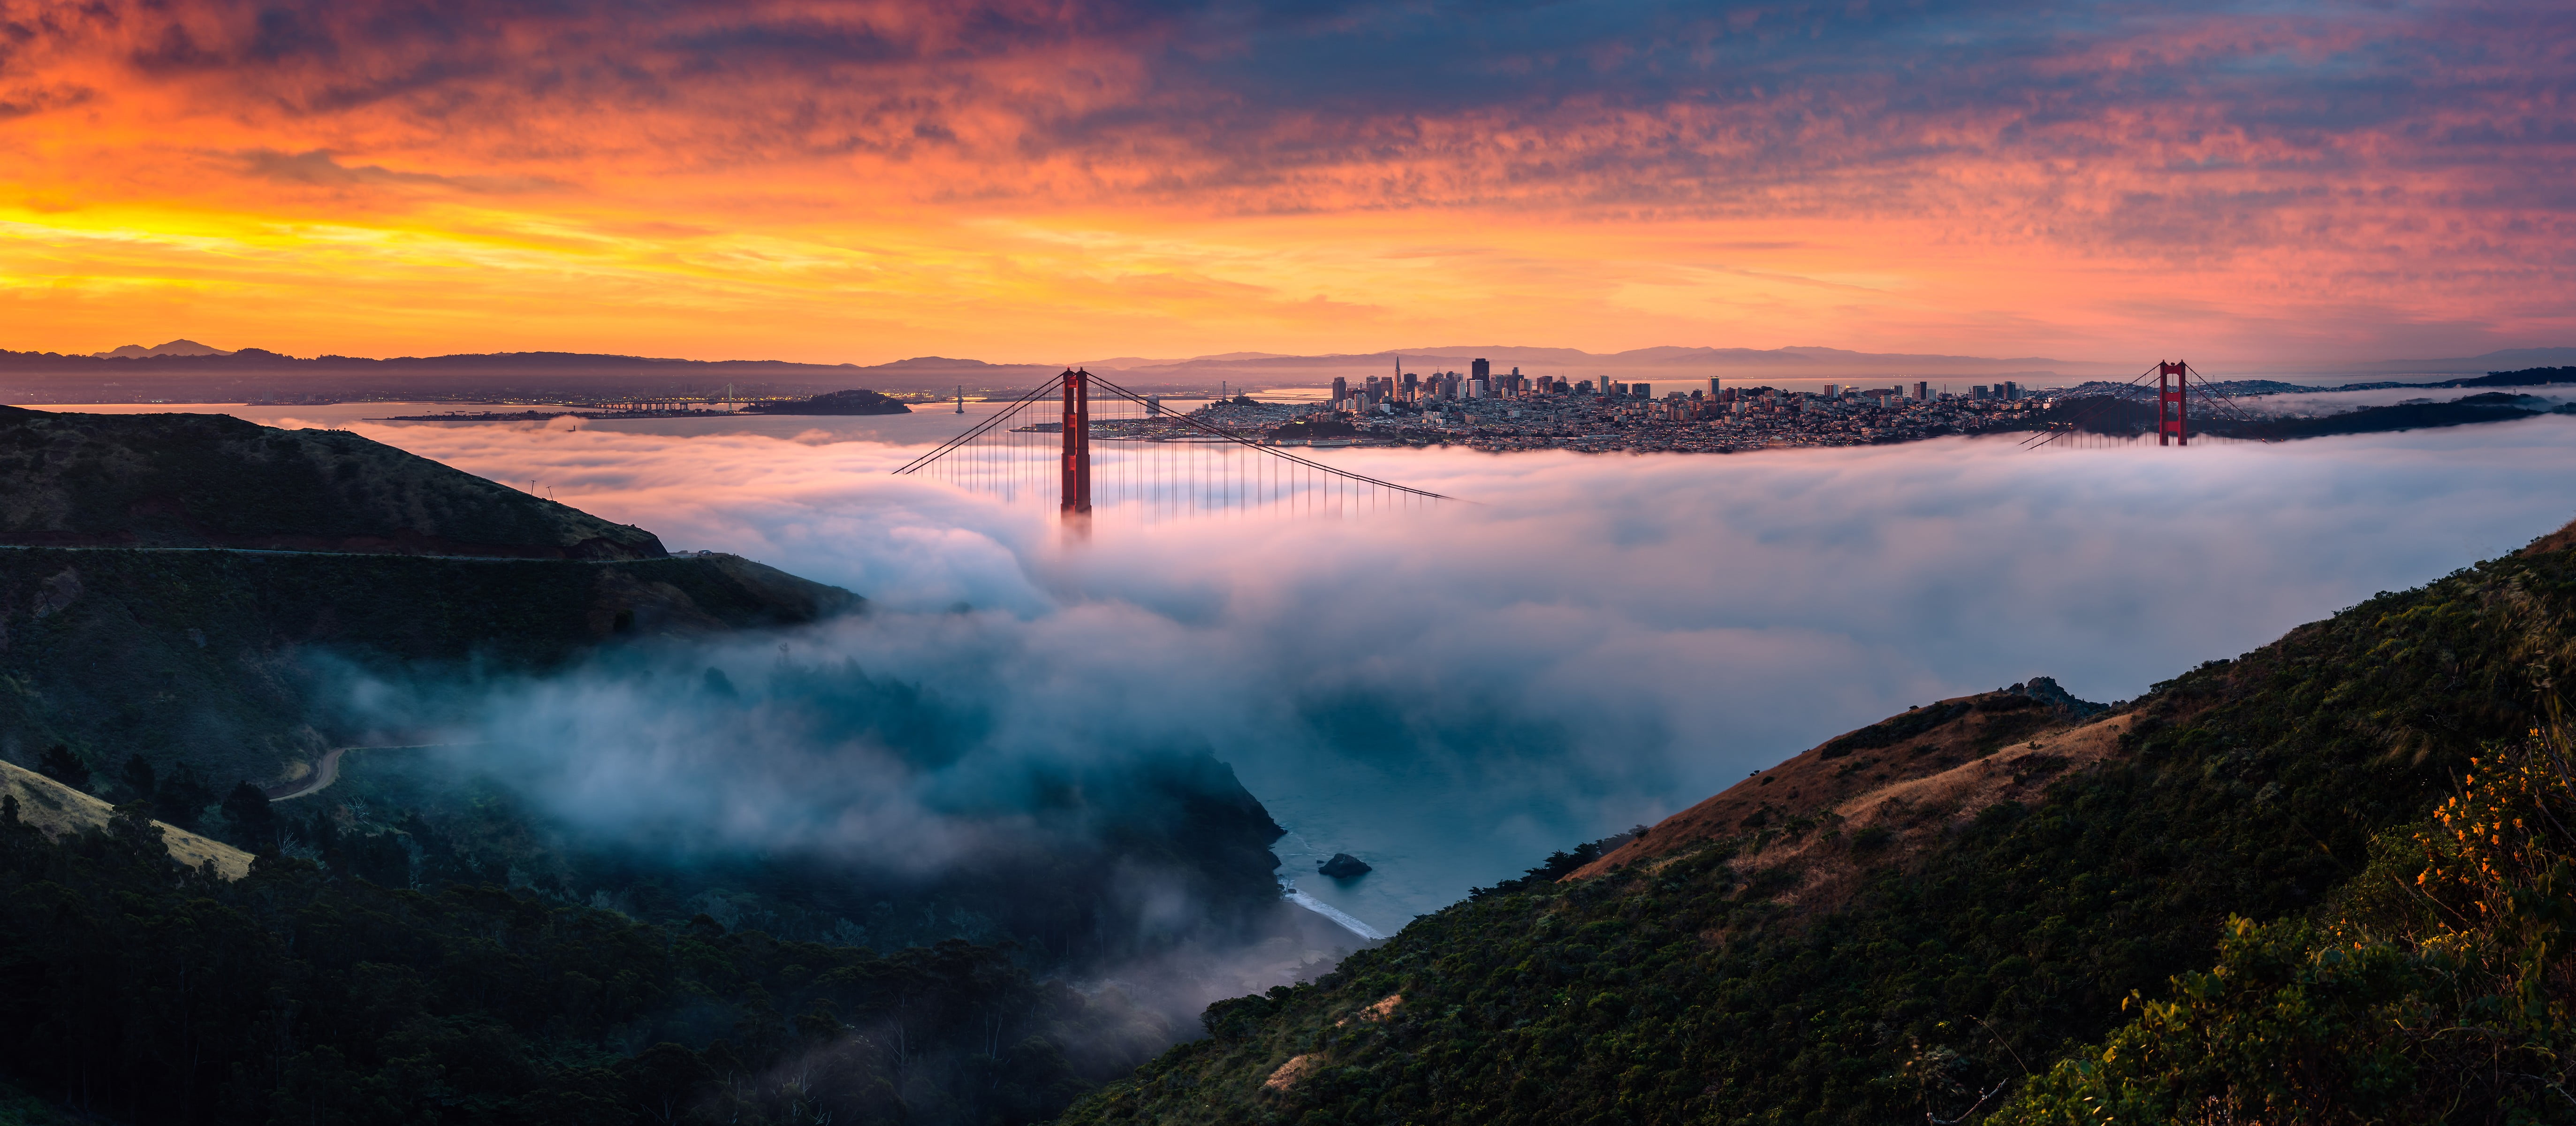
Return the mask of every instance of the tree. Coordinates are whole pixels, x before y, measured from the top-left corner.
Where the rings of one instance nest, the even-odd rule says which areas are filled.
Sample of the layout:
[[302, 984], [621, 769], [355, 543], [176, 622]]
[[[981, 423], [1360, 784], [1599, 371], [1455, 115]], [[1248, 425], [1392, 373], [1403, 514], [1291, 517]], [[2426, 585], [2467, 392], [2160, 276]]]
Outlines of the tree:
[[230, 842], [250, 852], [266, 855], [275, 853], [278, 843], [278, 818], [263, 790], [243, 780], [223, 800], [221, 812], [227, 828], [226, 835]]
[[202, 780], [192, 767], [183, 762], [176, 766], [168, 778], [163, 779], [151, 795], [154, 816], [160, 820], [185, 829], [196, 830], [206, 807], [214, 803], [216, 794]]
[[37, 770], [44, 775], [75, 789], [87, 791], [92, 783], [91, 770], [66, 744], [56, 743], [45, 750], [39, 758]]
[[158, 789], [156, 772], [147, 760], [138, 754], [129, 758], [120, 771], [120, 780], [127, 793], [125, 797], [128, 802], [152, 800]]

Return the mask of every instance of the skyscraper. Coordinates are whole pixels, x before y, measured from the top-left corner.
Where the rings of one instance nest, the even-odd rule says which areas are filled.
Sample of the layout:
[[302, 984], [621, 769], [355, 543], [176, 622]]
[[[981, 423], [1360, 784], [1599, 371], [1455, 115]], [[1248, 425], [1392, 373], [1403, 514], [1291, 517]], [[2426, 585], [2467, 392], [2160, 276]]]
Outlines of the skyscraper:
[[1346, 378], [1337, 376], [1333, 378], [1331, 385], [1331, 397], [1334, 403], [1338, 404], [1348, 397], [1348, 386]]
[[1478, 358], [1471, 361], [1471, 367], [1470, 378], [1490, 383], [1491, 365], [1487, 359]]

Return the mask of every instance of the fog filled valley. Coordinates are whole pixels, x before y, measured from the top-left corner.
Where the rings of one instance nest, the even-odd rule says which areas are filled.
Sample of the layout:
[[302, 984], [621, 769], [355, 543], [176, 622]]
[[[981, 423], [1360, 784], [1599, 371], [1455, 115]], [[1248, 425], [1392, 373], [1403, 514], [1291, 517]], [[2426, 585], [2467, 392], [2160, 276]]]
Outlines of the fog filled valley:
[[[365, 422], [376, 408], [253, 408], [179, 438], [148, 414], [0, 417], [14, 496], [0, 556], [0, 756], [9, 763], [5, 853], [8, 1076], [35, 1109], [129, 1120], [488, 1121], [1046, 1121], [1073, 1107], [1083, 1120], [1195, 1120], [1168, 1092], [1227, 1081], [1267, 1120], [1402, 1120], [1404, 1081], [1337, 1072], [1283, 1096], [1338, 1037], [1396, 1033], [1395, 1006], [1284, 1032], [1319, 997], [1358, 997], [1426, 957], [1539, 927], [1577, 845], [1601, 840], [1692, 880], [1727, 857], [1627, 837], [1841, 735], [1917, 709], [2010, 711], [2043, 675], [2077, 698], [2160, 712], [2178, 675], [2261, 650], [2297, 627], [2511, 552], [2568, 521], [2576, 418], [2259, 445], [2028, 450], [1994, 439], [1693, 458], [1349, 449], [1334, 464], [1461, 499], [1416, 510], [1151, 522], [1109, 507], [1078, 537], [1042, 507], [890, 475], [952, 420], [446, 425]], [[2042, 1054], [2102, 1028], [2019, 1019], [2005, 1035]], [[190, 834], [243, 865], [176, 876], [165, 853]], [[2142, 952], [2119, 980], [2159, 981], [2171, 957]], [[1336, 879], [1316, 864], [1344, 852], [1373, 870]], [[2346, 832], [2323, 849], [2342, 864], [2372, 847]], [[1283, 879], [1352, 925], [1282, 899]], [[2200, 965], [2215, 931], [2172, 938]]]

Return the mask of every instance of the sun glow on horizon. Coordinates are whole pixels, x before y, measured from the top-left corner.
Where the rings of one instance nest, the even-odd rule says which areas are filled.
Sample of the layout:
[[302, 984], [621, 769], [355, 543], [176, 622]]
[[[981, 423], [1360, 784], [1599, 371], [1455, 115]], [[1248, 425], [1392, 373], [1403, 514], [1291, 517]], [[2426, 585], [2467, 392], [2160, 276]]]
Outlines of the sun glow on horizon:
[[[2141, 21], [2098, 7], [2030, 25], [1960, 13], [1706, 15], [1655, 3], [1494, 14], [1436, 28], [1399, 9], [1354, 9], [1340, 25], [1091, 6], [776, 3], [629, 13], [588, 5], [453, 21], [371, 5], [84, 7], [22, 3], [33, 38], [0, 57], [0, 347], [91, 352], [166, 334], [308, 355], [560, 350], [870, 363], [929, 353], [1039, 362], [1081, 355], [1364, 352], [1424, 341], [1513, 340], [1609, 351], [1666, 344], [2092, 358], [2181, 347], [2266, 360], [2450, 355], [2571, 340], [2569, 144], [2547, 125], [2569, 82], [2552, 60], [2571, 16], [2499, 8], [2476, 20], [2400, 10], [2366, 20], [2222, 11]], [[1460, 58], [1422, 53], [1465, 34], [1479, 45]]]

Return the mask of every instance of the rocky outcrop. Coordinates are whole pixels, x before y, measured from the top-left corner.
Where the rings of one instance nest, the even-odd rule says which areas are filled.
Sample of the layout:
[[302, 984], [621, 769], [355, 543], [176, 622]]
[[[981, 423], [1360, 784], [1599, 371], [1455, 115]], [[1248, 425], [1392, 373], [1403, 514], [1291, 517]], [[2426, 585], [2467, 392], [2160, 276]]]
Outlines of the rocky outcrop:
[[2082, 700], [2067, 692], [2052, 678], [2045, 676], [2034, 676], [2025, 684], [2012, 686], [2008, 691], [2018, 691], [2043, 702], [2071, 718], [2083, 719], [2107, 710], [2109, 705]]
[[1346, 853], [1336, 853], [1330, 859], [1318, 863], [1319, 874], [1336, 879], [1350, 879], [1373, 871], [1373, 867]]

